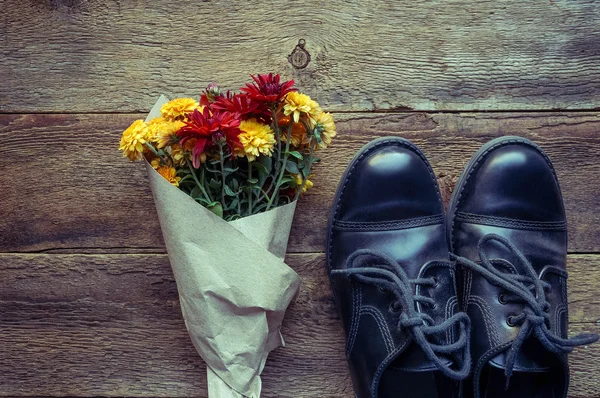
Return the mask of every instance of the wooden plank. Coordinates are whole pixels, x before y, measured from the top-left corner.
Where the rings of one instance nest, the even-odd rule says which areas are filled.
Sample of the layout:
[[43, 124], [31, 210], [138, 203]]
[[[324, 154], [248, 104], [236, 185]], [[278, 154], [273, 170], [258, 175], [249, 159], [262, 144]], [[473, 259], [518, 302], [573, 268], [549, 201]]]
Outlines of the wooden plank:
[[[81, 322], [89, 322], [84, 313], [76, 316], [72, 311], [63, 313], [61, 311], [80, 306], [101, 305], [106, 307], [106, 320], [117, 316], [120, 311], [129, 314], [123, 320], [141, 321], [149, 317], [174, 321], [180, 318], [177, 302], [177, 291], [167, 256], [162, 254], [18, 254], [0, 254], [0, 273], [2, 284], [0, 296], [4, 309], [0, 315], [0, 320], [11, 321], [20, 317], [44, 320], [37, 316], [56, 307], [57, 312]], [[600, 321], [600, 299], [595, 282], [600, 280], [600, 254], [574, 254], [568, 256], [570, 313], [570, 323], [591, 323]], [[324, 320], [335, 317], [331, 301], [324, 254], [320, 253], [299, 254], [288, 254], [287, 263], [302, 276], [304, 292], [296, 307], [299, 318]], [[100, 314], [88, 313], [93, 317], [100, 317]]]
[[[175, 282], [166, 255], [80, 255], [0, 254], [0, 342], [0, 395], [25, 396], [29, 395], [186, 396], [206, 397], [204, 366], [189, 340], [180, 313]], [[291, 254], [286, 260], [304, 279], [300, 297], [288, 310], [283, 327], [286, 346], [273, 352], [264, 371], [264, 397], [351, 397], [352, 391], [343, 352], [344, 338], [331, 295], [322, 254]], [[600, 307], [593, 281], [600, 279], [600, 255], [570, 255], [569, 259], [570, 281], [571, 332], [599, 331]], [[571, 397], [590, 398], [600, 394], [598, 377], [589, 377], [600, 372], [600, 344], [575, 350], [570, 359], [573, 367]]]
[[[40, 327], [9, 325], [0, 328], [0, 337], [5, 345], [0, 360], [2, 372], [0, 396], [68, 396], [207, 397], [206, 387], [205, 364], [195, 352], [182, 322], [157, 328], [147, 324], [130, 323], [126, 326], [113, 327], [113, 320], [100, 327], [80, 326]], [[349, 398], [354, 396], [343, 352], [344, 346], [343, 337], [323, 336], [331, 338], [317, 346], [314, 340], [309, 341], [312, 352], [301, 352], [306, 343], [293, 338], [288, 327], [286, 337], [286, 347], [277, 349], [270, 355], [263, 373], [263, 398], [304, 398]], [[570, 355], [571, 375], [570, 398], [596, 398], [600, 392], [600, 386], [594, 374], [600, 370], [600, 349], [597, 345], [577, 349]], [[591, 331], [600, 332], [600, 328], [591, 324], [583, 324], [572, 328], [572, 332]]]
[[[164, 252], [162, 238], [144, 170], [141, 164], [131, 164], [118, 153], [117, 148], [121, 131], [139, 115], [38, 115], [0, 115], [0, 138], [4, 146], [0, 164], [0, 184], [3, 188], [0, 210], [0, 237], [0, 251], [11, 252], [55, 250], [101, 252]], [[315, 188], [302, 198], [298, 208], [289, 246], [289, 252], [324, 252], [326, 220], [335, 190], [345, 168], [355, 152], [372, 139], [383, 136], [398, 135], [411, 139], [424, 150], [440, 179], [444, 196], [448, 199], [453, 185], [468, 160], [479, 146], [492, 138], [505, 134], [522, 135], [534, 140], [544, 148], [554, 162], [563, 189], [569, 227], [569, 245], [572, 252], [600, 252], [600, 186], [597, 181], [600, 170], [600, 112], [578, 113], [460, 113], [336, 114], [339, 136], [331, 147], [322, 153], [323, 161], [315, 168]]]
[[[273, 71], [296, 79], [301, 87], [329, 110], [415, 109], [420, 110], [490, 110], [591, 109], [600, 107], [600, 32], [597, 27], [600, 16], [600, 4], [591, 0], [539, 2], [506, 1], [498, 2], [476, 0], [432, 2], [426, 0], [385, 2], [375, 0], [290, 2], [282, 0], [249, 6], [246, 1], [181, 1], [176, 4], [146, 0], [122, 4], [118, 2], [59, 0], [44, 2], [29, 0], [6, 0], [0, 22], [0, 77], [0, 110], [4, 112], [128, 112], [148, 109], [158, 94], [195, 95], [213, 79], [232, 90], [248, 80], [249, 73]], [[305, 69], [296, 69], [287, 60], [301, 37], [312, 59]]]

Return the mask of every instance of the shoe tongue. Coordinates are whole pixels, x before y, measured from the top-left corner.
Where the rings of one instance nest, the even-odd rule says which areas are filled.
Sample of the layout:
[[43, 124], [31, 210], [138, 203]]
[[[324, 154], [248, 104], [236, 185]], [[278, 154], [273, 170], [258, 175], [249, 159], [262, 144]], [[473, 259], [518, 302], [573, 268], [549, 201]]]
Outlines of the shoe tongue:
[[[551, 353], [546, 350], [536, 338], [529, 338], [524, 343], [516, 358], [513, 369], [513, 371], [528, 372], [533, 372], [538, 373], [550, 371], [553, 358]], [[496, 368], [505, 369], [509, 350], [507, 350], [492, 358], [489, 363]]]
[[[407, 348], [390, 366], [393, 367], [400, 368], [406, 371], [423, 372], [437, 370], [438, 368], [433, 362], [428, 359], [422, 349], [418, 345], [413, 342]], [[454, 362], [447, 358], [442, 358], [442, 360], [446, 365], [450, 365]]]

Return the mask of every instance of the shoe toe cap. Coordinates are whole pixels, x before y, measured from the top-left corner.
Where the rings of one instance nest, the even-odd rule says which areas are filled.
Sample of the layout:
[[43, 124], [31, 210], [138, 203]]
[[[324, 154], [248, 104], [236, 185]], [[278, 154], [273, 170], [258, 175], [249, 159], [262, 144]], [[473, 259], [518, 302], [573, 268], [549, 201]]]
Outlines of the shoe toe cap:
[[479, 164], [473, 168], [461, 194], [459, 210], [468, 213], [531, 221], [561, 221], [565, 219], [562, 197], [556, 176], [549, 159], [540, 149], [531, 144], [525, 143], [510, 143], [491, 150], [488, 154], [482, 157]]
[[343, 191], [338, 203], [337, 219], [347, 221], [365, 221], [369, 222], [398, 220], [442, 214], [442, 205], [435, 177], [428, 163], [418, 149], [405, 141], [390, 139], [370, 150], [366, 150], [355, 162], [347, 174]]

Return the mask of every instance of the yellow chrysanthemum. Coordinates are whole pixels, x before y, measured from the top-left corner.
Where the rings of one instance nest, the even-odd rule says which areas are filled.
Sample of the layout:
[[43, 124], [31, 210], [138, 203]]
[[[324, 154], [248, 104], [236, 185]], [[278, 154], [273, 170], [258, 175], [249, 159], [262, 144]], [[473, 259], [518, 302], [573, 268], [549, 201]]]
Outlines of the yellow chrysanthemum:
[[160, 158], [156, 158], [151, 161], [151, 165], [155, 170], [159, 168], [161, 166], [161, 162]]
[[179, 186], [179, 182], [181, 178], [182, 177], [176, 176], [176, 169], [170, 166], [161, 166], [157, 168], [157, 172], [173, 185], [177, 187]]
[[149, 132], [149, 140], [154, 143], [158, 149], [164, 148], [166, 146], [171, 143], [171, 139], [179, 129], [185, 125], [185, 123], [181, 121], [177, 120], [173, 121], [167, 120], [163, 117], [153, 118], [148, 124]]
[[140, 160], [144, 151], [144, 145], [147, 141], [148, 133], [149, 135], [148, 125], [142, 120], [136, 120], [124, 131], [120, 141], [120, 145], [119, 149], [123, 152], [124, 156], [128, 157], [131, 161]]
[[239, 137], [244, 149], [244, 153], [238, 153], [238, 156], [246, 155], [249, 161], [253, 161], [261, 154], [268, 156], [272, 156], [274, 145], [276, 142], [274, 134], [270, 126], [260, 123], [255, 119], [251, 119], [241, 122], [239, 127], [242, 132]]
[[[302, 189], [302, 194], [303, 194], [309, 189], [313, 187], [313, 182], [307, 178]], [[301, 174], [295, 174], [294, 177], [296, 181], [298, 188], [301, 186], [302, 186], [303, 181], [302, 176]]]
[[302, 114], [306, 115], [311, 121], [322, 111], [318, 103], [313, 100], [307, 95], [296, 92], [289, 92], [284, 99], [284, 115], [286, 116], [293, 115], [294, 122], [298, 123]]
[[337, 135], [336, 128], [333, 118], [331, 114], [326, 112], [320, 112], [316, 117], [314, 123], [314, 133], [319, 135], [321, 141], [318, 144], [320, 148], [325, 148], [331, 144], [332, 138]]
[[172, 144], [170, 148], [170, 153], [173, 160], [174, 164], [179, 165], [183, 164], [185, 160], [185, 156], [184, 152], [182, 148], [179, 144]]
[[[305, 126], [301, 123], [293, 123], [292, 129], [290, 137], [290, 142], [291, 146], [295, 147], [299, 147], [302, 145], [308, 144], [308, 137]], [[290, 116], [286, 116], [278, 119], [278, 124], [281, 130], [281, 139], [283, 142], [287, 142], [287, 133], [290, 121]]]
[[166, 120], [172, 121], [179, 120], [183, 120], [186, 118], [187, 114], [192, 112], [196, 109], [200, 109], [199, 104], [195, 99], [191, 98], [178, 98], [168, 102], [161, 107], [161, 111], [162, 117]]

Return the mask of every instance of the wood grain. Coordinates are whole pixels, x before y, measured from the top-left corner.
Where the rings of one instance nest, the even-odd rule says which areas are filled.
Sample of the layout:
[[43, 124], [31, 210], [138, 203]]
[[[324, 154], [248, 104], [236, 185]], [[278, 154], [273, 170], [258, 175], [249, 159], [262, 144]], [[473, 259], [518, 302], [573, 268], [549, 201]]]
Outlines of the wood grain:
[[[249, 73], [273, 71], [298, 81], [299, 86], [329, 110], [498, 110], [591, 109], [600, 107], [600, 32], [597, 28], [600, 17], [600, 4], [592, 0], [536, 2], [509, 0], [500, 2], [472, 0], [460, 1], [317, 1], [290, 2], [281, 0], [249, 6], [246, 1], [180, 1], [176, 2], [76, 0], [4, 0], [0, 28], [0, 112], [119, 112], [146, 111], [158, 94], [194, 95], [213, 80], [232, 90], [248, 80]], [[305, 69], [296, 69], [288, 63], [288, 56], [303, 37], [312, 60]]]
[[[73, 254], [0, 254], [0, 277], [4, 287], [0, 292], [0, 341], [4, 342], [0, 355], [0, 395], [18, 395], [205, 396], [206, 383], [203, 363], [194, 350], [181, 319], [175, 282], [166, 255], [132, 254], [91, 255]], [[290, 254], [286, 261], [302, 276], [303, 284], [299, 299], [288, 310], [283, 328], [286, 345], [271, 354], [264, 373], [264, 397], [351, 397], [352, 391], [343, 353], [344, 338], [331, 296], [323, 254]], [[598, 296], [585, 281], [600, 279], [600, 255], [569, 255], [571, 332], [599, 331], [600, 309]], [[592, 345], [575, 351], [570, 358], [573, 367], [571, 397], [593, 397], [600, 394], [600, 385], [597, 376], [600, 365], [600, 346]]]
[[[3, 189], [0, 211], [0, 251], [11, 252], [51, 251], [98, 252], [164, 252], [161, 234], [144, 169], [141, 164], [131, 164], [118, 153], [117, 146], [121, 131], [140, 115], [20, 115], [0, 115], [0, 139], [3, 144], [3, 152], [0, 158], [0, 185]], [[443, 193], [447, 201], [454, 184], [466, 163], [478, 147], [492, 138], [505, 134], [521, 135], [534, 140], [544, 148], [554, 162], [564, 195], [569, 227], [570, 252], [600, 252], [600, 185], [597, 180], [600, 173], [600, 112], [578, 112], [574, 113], [464, 113], [336, 114], [339, 135], [332, 146], [322, 153], [322, 163], [315, 168], [315, 188], [302, 198], [297, 211], [289, 247], [289, 252], [322, 252], [324, 248], [326, 221], [332, 199], [342, 173], [355, 152], [373, 138], [398, 134], [410, 139], [424, 150], [439, 177]]]
[[[409, 138], [423, 149], [436, 171], [444, 199], [448, 199], [464, 165], [482, 143], [505, 134], [522, 135], [539, 143], [553, 159], [564, 195], [569, 227], [569, 292], [571, 332], [600, 331], [600, 299], [596, 285], [600, 278], [600, 56], [600, 3], [592, 0], [506, 1], [348, 1], [258, 2], [209, 0], [176, 2], [76, 0], [4, 0], [0, 17], [0, 249], [0, 396], [206, 396], [205, 366], [191, 344], [181, 317], [177, 293], [143, 166], [125, 161], [117, 151], [119, 135], [127, 125], [147, 112], [160, 93], [173, 97], [195, 95], [212, 80], [233, 90], [249, 80], [249, 73], [275, 72], [296, 80], [299, 87], [336, 115], [339, 136], [315, 170], [315, 187], [299, 202], [286, 260], [304, 279], [301, 295], [288, 311], [283, 328], [287, 346], [272, 352], [264, 372], [263, 397], [353, 397], [343, 352], [344, 338], [331, 296], [323, 255], [327, 214], [340, 177], [353, 154], [371, 139], [395, 134]], [[600, 344], [577, 349], [571, 356], [571, 398], [600, 398]], [[312, 60], [304, 70], [293, 67], [287, 58], [302, 37]]]

